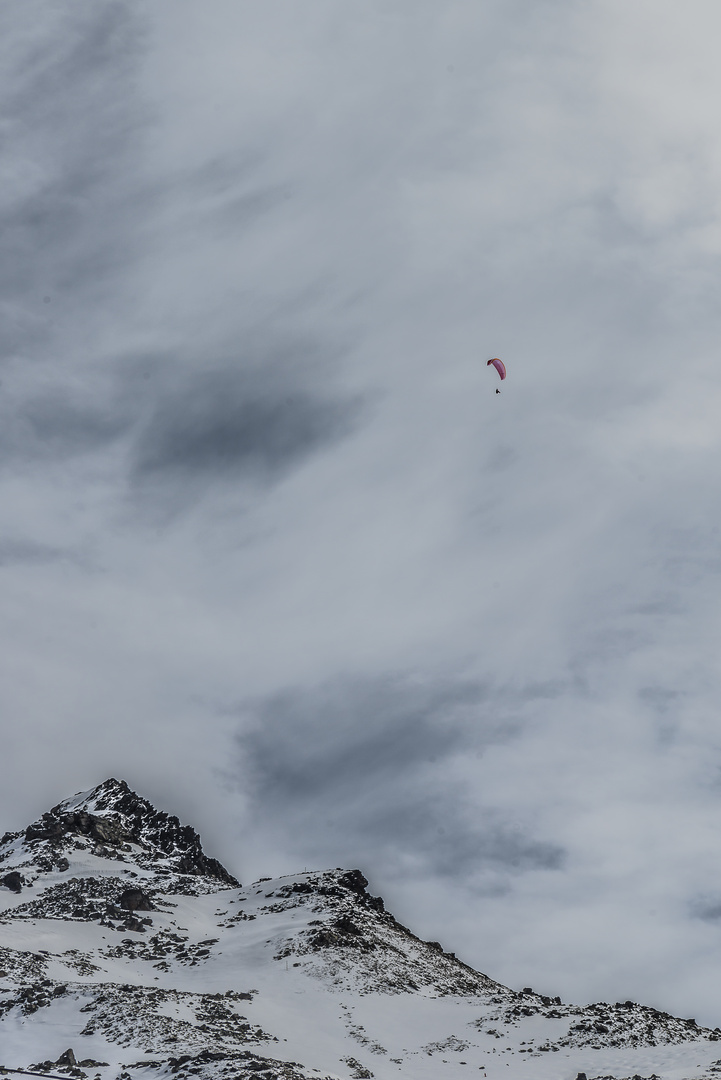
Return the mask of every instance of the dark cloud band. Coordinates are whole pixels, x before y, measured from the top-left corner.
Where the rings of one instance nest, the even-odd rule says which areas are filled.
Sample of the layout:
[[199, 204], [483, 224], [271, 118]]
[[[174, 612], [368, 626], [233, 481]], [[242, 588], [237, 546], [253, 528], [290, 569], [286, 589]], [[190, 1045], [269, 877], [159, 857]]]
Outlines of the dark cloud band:
[[273, 478], [323, 446], [335, 442], [352, 430], [359, 408], [353, 403], [327, 399], [303, 390], [259, 387], [243, 375], [236, 376], [230, 371], [194, 378], [184, 387], [159, 402], [141, 435], [136, 449], [133, 475], [136, 482], [156, 478], [164, 474], [213, 475], [245, 474], [260, 478]]
[[465, 878], [490, 869], [508, 872], [561, 868], [565, 854], [559, 845], [534, 839], [490, 809], [478, 812], [478, 796], [454, 780], [453, 758], [482, 753], [487, 746], [512, 739], [519, 729], [516, 721], [496, 721], [497, 705], [483, 683], [460, 680], [421, 681], [389, 676], [366, 679], [340, 679], [313, 691], [288, 691], [249, 706], [248, 727], [237, 739], [243, 762], [243, 788], [252, 793], [256, 818], [263, 828], [275, 822], [286, 832], [290, 826], [302, 851], [325, 858], [330, 848], [340, 860], [355, 852], [387, 867], [412, 860], [441, 876]]

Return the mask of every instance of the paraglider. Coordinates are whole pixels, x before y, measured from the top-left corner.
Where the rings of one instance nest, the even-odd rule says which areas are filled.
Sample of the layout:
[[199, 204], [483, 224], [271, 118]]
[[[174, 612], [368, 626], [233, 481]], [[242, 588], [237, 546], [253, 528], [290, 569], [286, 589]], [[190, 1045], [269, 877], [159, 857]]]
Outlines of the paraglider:
[[487, 361], [487, 366], [493, 365], [502, 380], [506, 379], [506, 369], [504, 363], [498, 358], [492, 358]]
[[[498, 358], [492, 358], [487, 361], [487, 366], [494, 366], [502, 380], [506, 379], [506, 369], [504, 363]], [[500, 390], [496, 389], [495, 393], [500, 395]]]

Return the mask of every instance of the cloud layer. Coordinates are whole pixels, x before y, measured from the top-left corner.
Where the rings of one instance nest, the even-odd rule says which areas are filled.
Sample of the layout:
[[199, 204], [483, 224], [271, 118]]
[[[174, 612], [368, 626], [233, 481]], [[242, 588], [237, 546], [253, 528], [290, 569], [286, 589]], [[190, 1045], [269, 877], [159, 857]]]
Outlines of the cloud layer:
[[[717, 1024], [720, 872], [719, 605], [718, 263], [721, 252], [721, 155], [716, 114], [718, 10], [705, 0], [692, 5], [546, 2], [332, 4], [171, 2], [56, 5], [30, 0], [14, 10], [1, 44], [6, 123], [0, 201], [0, 448], [3, 752], [14, 764], [0, 795], [4, 828], [20, 827], [66, 795], [116, 774], [193, 823], [241, 877], [310, 865], [359, 863], [400, 918], [496, 977], [577, 998], [637, 998]], [[510, 373], [499, 394], [486, 358], [500, 354]]]
[[[498, 816], [463, 774], [463, 757], [479, 758], [485, 747], [517, 737], [519, 724], [500, 719], [485, 687], [469, 681], [419, 681], [387, 676], [370, 680], [340, 681], [309, 693], [298, 687], [247, 707], [248, 731], [239, 739], [245, 790], [251, 793], [257, 821], [276, 831], [276, 843], [311, 864], [335, 851], [337, 859], [353, 857], [379, 874], [394, 874], [400, 861], [415, 880], [435, 875], [479, 879], [490, 872], [495, 884], [501, 871], [512, 873], [539, 868], [556, 869], [563, 865], [563, 851], [556, 845], [534, 839]], [[449, 791], [449, 777], [455, 771], [457, 784]]]

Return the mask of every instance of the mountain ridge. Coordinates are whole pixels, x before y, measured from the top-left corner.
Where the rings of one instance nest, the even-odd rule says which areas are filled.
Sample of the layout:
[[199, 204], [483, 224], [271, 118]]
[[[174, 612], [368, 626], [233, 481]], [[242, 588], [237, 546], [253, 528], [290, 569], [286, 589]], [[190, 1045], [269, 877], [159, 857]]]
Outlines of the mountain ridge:
[[58, 850], [67, 846], [66, 839], [81, 836], [88, 837], [98, 843], [121, 848], [123, 844], [134, 843], [146, 848], [148, 854], [165, 860], [168, 868], [180, 873], [214, 878], [239, 888], [239, 883], [218, 860], [207, 857], [202, 849], [199, 836], [191, 826], [182, 826], [177, 817], [155, 809], [150, 802], [131, 790], [125, 781], [110, 778], [95, 788], [63, 800], [24, 830], [25, 841], [42, 840], [48, 843], [51, 860]]
[[423, 941], [388, 912], [360, 870], [339, 868], [261, 879], [244, 888], [223, 865], [205, 855], [197, 833], [132, 791], [124, 781], [112, 779], [61, 802], [26, 828], [0, 838], [0, 1066], [73, 1076], [78, 1080], [134, 1080], [144, 1076], [280, 1080], [454, 1077], [474, 1069], [487, 1078], [575, 1080], [578, 1073], [614, 1078], [657, 1076], [667, 1080], [703, 1080], [721, 1077], [721, 1032], [629, 1001], [575, 1006], [530, 990], [514, 991], [469, 966], [434, 942]]

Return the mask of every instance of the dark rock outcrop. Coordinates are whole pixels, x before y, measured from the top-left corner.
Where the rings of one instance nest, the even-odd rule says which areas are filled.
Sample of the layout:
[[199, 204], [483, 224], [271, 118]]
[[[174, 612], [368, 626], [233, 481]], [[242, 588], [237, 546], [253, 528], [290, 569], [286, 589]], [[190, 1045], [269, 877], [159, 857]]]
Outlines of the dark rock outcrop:
[[129, 911], [150, 911], [155, 910], [151, 900], [144, 891], [138, 888], [128, 888], [122, 893], [119, 899], [118, 904], [121, 909]]
[[338, 877], [339, 884], [357, 895], [365, 906], [379, 912], [384, 912], [384, 902], [381, 896], [373, 896], [366, 891], [368, 885], [368, 881], [362, 873], [358, 869], [354, 869], [343, 874]]
[[0, 884], [4, 886], [13, 892], [20, 893], [22, 888], [23, 880], [19, 872], [13, 871], [0, 878]]
[[38, 821], [27, 827], [25, 831], [25, 839], [29, 841], [36, 840], [51, 840], [61, 838], [68, 830], [64, 821], [55, 817], [52, 813], [46, 812], [42, 816]]
[[132, 837], [124, 831], [118, 822], [82, 811], [71, 813], [59, 813], [57, 807], [53, 811], [43, 814], [40, 820], [27, 828], [25, 832], [25, 839], [29, 841], [36, 840], [58, 840], [68, 834], [85, 835], [101, 843], [120, 846]]
[[369, 883], [360, 870], [355, 869], [342, 874], [338, 878], [339, 884], [360, 895], [364, 894]]

